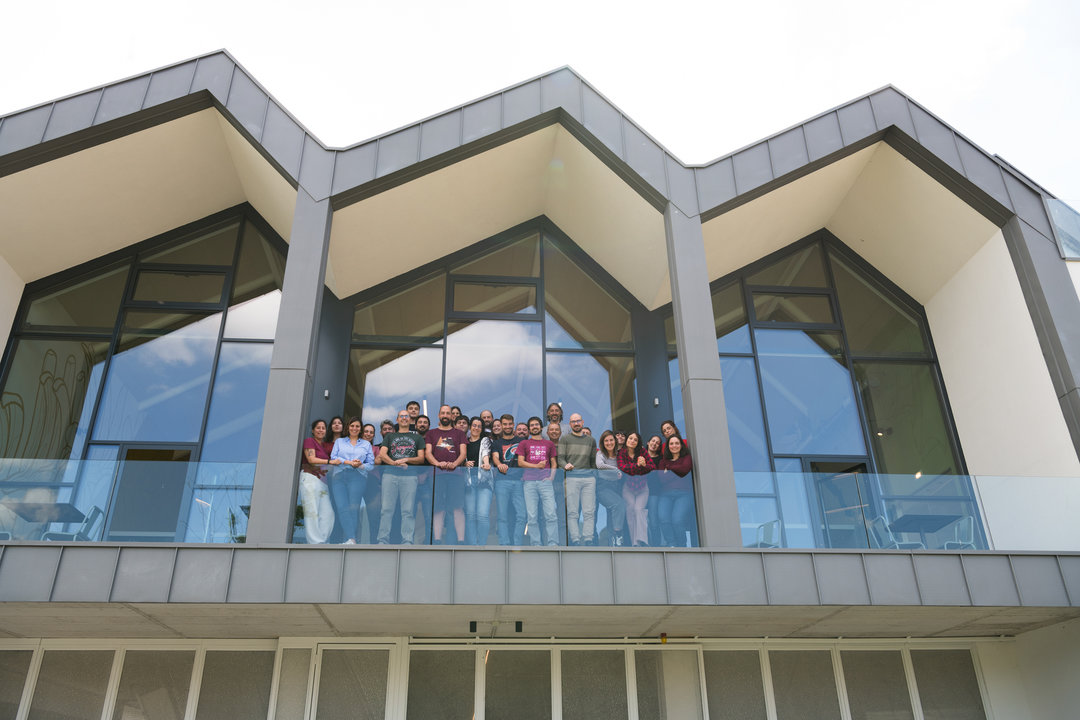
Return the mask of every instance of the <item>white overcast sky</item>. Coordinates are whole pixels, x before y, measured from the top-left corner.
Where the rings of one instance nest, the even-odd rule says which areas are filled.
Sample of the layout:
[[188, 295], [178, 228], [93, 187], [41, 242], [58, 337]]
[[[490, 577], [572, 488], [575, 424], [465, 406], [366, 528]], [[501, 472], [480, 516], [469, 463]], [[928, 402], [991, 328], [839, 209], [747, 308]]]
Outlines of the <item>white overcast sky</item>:
[[122, 1], [78, 2], [9, 3], [0, 51], [0, 115], [220, 48], [227, 48], [278, 100], [323, 141], [333, 146], [349, 145], [563, 65], [574, 68], [685, 163], [704, 163], [882, 86], [892, 83], [987, 151], [998, 154], [1073, 207], [1080, 208], [1080, 3], [1075, 0], [996, 0], [887, 3], [870, 0], [726, 2], [549, 0], [527, 3], [462, 0], [458, 2], [243, 2], [192, 0], [168, 3]]

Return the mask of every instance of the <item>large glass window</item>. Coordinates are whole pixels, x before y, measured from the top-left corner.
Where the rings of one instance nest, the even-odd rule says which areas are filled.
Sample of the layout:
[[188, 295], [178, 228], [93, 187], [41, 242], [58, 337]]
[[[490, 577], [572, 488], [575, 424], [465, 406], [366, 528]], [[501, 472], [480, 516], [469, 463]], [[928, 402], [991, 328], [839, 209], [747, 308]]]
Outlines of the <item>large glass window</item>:
[[556, 232], [529, 232], [489, 242], [484, 250], [463, 259], [451, 257], [443, 269], [403, 283], [386, 294], [361, 301], [355, 309], [345, 408], [346, 416], [356, 414], [377, 427], [382, 419], [391, 418], [411, 400], [416, 400], [433, 420], [441, 402], [458, 406], [467, 414], [477, 415], [485, 408], [523, 420], [532, 415], [543, 416], [546, 405], [555, 402], [565, 406], [566, 415], [578, 411], [597, 436], [606, 428], [637, 426], [636, 381], [630, 310], [597, 276], [603, 273]]
[[234, 541], [244, 538], [284, 268], [283, 246], [251, 212], [239, 209], [132, 247], [127, 256], [32, 285], [25, 294], [10, 352], [4, 361], [0, 421], [0, 459], [24, 459], [18, 464], [0, 462], [0, 497], [7, 503], [0, 513], [0, 529], [19, 539], [71, 540], [126, 539]]
[[[917, 541], [905, 530], [914, 520], [901, 520], [902, 508], [930, 507], [918, 502], [939, 501], [947, 485], [951, 512], [936, 511], [945, 527], [939, 535], [955, 535], [955, 524], [970, 522], [970, 485], [948, 481], [964, 472], [924, 314], [919, 306], [825, 231], [714, 283], [712, 299], [744, 543], [766, 547], [875, 546], [867, 524], [872, 520], [885, 523], [886, 542], [927, 543], [926, 532]], [[680, 421], [681, 404], [673, 318], [666, 325], [675, 416]], [[893, 498], [882, 489], [902, 485], [898, 478], [922, 479], [913, 495]]]

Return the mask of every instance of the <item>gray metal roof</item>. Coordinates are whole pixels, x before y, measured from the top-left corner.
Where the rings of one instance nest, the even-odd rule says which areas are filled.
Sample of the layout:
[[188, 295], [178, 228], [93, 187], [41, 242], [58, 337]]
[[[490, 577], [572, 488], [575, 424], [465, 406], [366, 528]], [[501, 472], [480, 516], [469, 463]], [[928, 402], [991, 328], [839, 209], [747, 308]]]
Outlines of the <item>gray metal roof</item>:
[[701, 166], [684, 164], [569, 67], [560, 68], [394, 131], [341, 149], [327, 148], [261, 86], [228, 52], [222, 50], [0, 117], [0, 176], [211, 106], [218, 108], [292, 184], [301, 186], [317, 200], [332, 196], [337, 207], [552, 123], [563, 124], [658, 208], [670, 200], [688, 215], [710, 217], [876, 141], [887, 140], [932, 172], [965, 181], [968, 201], [1000, 223], [1014, 213], [1051, 242], [1055, 238], [1042, 199], [1044, 191], [1006, 163], [985, 152], [894, 87], [887, 86]]

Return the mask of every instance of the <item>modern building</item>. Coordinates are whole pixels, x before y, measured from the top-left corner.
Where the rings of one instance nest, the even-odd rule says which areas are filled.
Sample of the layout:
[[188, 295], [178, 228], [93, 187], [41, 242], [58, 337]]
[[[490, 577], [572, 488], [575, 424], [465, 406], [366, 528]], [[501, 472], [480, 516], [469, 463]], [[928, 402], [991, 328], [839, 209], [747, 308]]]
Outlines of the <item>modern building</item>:
[[[900, 91], [888, 86], [703, 166], [685, 165], [567, 67], [351, 147], [326, 148], [225, 52], [216, 52], [0, 118], [0, 547], [0, 716], [15, 718], [207, 719], [212, 718], [1073, 718], [1080, 701], [1080, 264], [1080, 223], [1072, 210], [1002, 159], [986, 153]], [[690, 518], [659, 530], [651, 507], [649, 547], [616, 547], [618, 506], [598, 508], [596, 546], [568, 547], [563, 503], [557, 532], [525, 529], [556, 547], [499, 546], [497, 525], [518, 511], [468, 487], [470, 544], [455, 543], [458, 515], [421, 490], [416, 546], [373, 545], [380, 500], [375, 470], [354, 500], [359, 544], [307, 545], [298, 495], [299, 449], [313, 419], [356, 415], [377, 426], [415, 398], [432, 417], [443, 402], [527, 418], [555, 402], [593, 428], [656, 432], [667, 418], [683, 429], [694, 460]], [[426, 474], [441, 503], [453, 480]]]

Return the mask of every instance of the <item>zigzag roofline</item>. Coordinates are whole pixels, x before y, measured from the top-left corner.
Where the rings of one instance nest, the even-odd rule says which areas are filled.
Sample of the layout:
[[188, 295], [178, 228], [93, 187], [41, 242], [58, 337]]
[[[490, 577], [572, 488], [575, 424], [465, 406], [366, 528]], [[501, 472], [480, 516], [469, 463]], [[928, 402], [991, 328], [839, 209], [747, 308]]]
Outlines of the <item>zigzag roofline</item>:
[[887, 141], [999, 224], [1015, 213], [1052, 241], [1055, 235], [1041, 199], [1054, 197], [1003, 160], [986, 152], [890, 84], [708, 162], [686, 165], [569, 66], [560, 67], [410, 124], [342, 148], [329, 148], [271, 95], [227, 50], [222, 49], [50, 101], [0, 117], [0, 177], [205, 108], [215, 107], [293, 184], [319, 199], [331, 196], [341, 206], [550, 124], [563, 124], [658, 208], [671, 201], [685, 213], [707, 219], [879, 140]]

